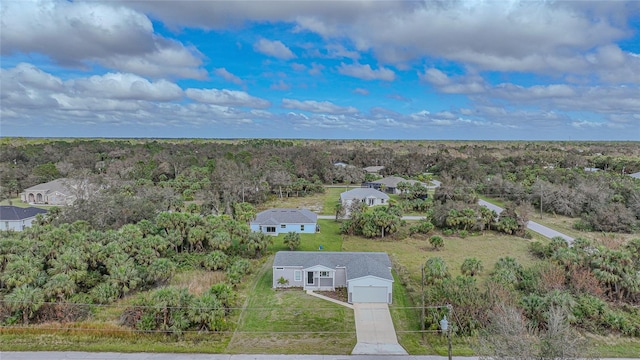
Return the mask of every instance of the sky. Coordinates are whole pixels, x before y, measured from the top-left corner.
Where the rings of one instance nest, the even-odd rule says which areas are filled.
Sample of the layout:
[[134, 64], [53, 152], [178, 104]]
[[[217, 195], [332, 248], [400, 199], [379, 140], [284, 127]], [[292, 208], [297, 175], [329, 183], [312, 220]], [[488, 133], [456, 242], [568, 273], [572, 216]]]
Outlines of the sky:
[[374, 1], [258, 1], [58, 1], [2, 0], [0, 7], [0, 136], [43, 137], [391, 139], [446, 140], [640, 140], [640, 1], [514, 1], [510, 0]]

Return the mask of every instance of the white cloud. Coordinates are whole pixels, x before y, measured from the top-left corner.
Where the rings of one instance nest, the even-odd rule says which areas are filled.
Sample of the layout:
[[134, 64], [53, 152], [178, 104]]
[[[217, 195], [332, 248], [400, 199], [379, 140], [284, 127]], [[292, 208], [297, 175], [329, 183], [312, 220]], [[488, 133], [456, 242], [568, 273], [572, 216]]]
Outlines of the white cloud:
[[56, 62], [66, 67], [83, 67], [92, 62], [96, 62], [104, 66], [122, 71], [157, 77], [176, 76], [194, 78], [203, 78], [207, 75], [199, 66], [201, 65], [200, 54], [194, 48], [188, 48], [177, 42], [169, 40], [155, 34], [151, 21], [144, 15], [129, 8], [92, 2], [43, 1], [14, 1], [4, 2], [0, 10], [2, 17], [0, 32], [1, 51], [3, 55], [18, 53], [39, 53], [49, 57]]
[[291, 59], [296, 57], [291, 50], [280, 41], [272, 41], [263, 38], [259, 40], [253, 45], [255, 50], [266, 55], [285, 60]]
[[349, 64], [341, 63], [337, 70], [341, 74], [366, 80], [376, 80], [393, 81], [395, 78], [395, 74], [392, 70], [385, 68], [380, 68], [376, 70], [372, 69], [369, 64], [364, 65], [360, 64]]
[[183, 97], [182, 89], [174, 83], [164, 80], [160, 80], [153, 82], [133, 74], [113, 73], [109, 73], [101, 76], [95, 76], [69, 81], [68, 85], [74, 94], [78, 95], [83, 93], [88, 97], [93, 97], [103, 99], [120, 99], [135, 100], [158, 101], [167, 101], [178, 100]]
[[185, 94], [190, 98], [196, 101], [207, 104], [236, 107], [236, 106], [254, 108], [267, 108], [271, 106], [270, 102], [266, 100], [252, 96], [243, 91], [236, 91], [224, 89], [223, 90], [213, 89], [195, 89], [191, 88], [185, 90]]
[[292, 99], [287, 99], [285, 97], [282, 101], [282, 107], [288, 109], [295, 109], [299, 110], [312, 112], [316, 113], [335, 114], [354, 114], [358, 112], [357, 108], [351, 107], [345, 107], [339, 106], [327, 101], [323, 101], [321, 102], [309, 100], [305, 101], [301, 101]]
[[418, 73], [420, 79], [428, 82], [444, 93], [455, 94], [469, 94], [480, 93], [486, 90], [486, 86], [484, 80], [480, 77], [476, 75], [457, 76], [453, 78], [448, 76], [440, 70], [433, 68], [429, 68], [423, 73]]
[[362, 95], [369, 95], [370, 92], [366, 89], [362, 88], [357, 88], [353, 90], [353, 92]]
[[237, 76], [233, 74], [224, 68], [219, 68], [214, 71], [216, 75], [217, 75], [223, 78], [227, 81], [231, 82], [238, 85], [242, 84], [242, 80]]

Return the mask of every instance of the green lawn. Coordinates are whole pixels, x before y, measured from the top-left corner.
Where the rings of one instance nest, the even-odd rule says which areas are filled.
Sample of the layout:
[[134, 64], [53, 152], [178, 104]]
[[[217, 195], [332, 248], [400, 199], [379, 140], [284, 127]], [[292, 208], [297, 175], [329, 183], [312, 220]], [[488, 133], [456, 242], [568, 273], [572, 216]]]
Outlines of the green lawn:
[[236, 331], [226, 350], [229, 353], [266, 353], [289, 354], [349, 354], [356, 343], [355, 324], [353, 310], [309, 295], [298, 288], [276, 290], [272, 288], [272, 271], [270, 258], [257, 276], [255, 287], [247, 294], [248, 298]]
[[[340, 223], [333, 220], [321, 219], [317, 222], [320, 227], [320, 232], [313, 234], [301, 234], [301, 246], [295, 250], [304, 251], [317, 251], [321, 245], [324, 251], [341, 251], [342, 247], [342, 237], [339, 233], [340, 227]], [[285, 235], [282, 234], [275, 237], [273, 244], [269, 246], [269, 250], [275, 252], [285, 250], [289, 250], [289, 248], [285, 246], [283, 242]]]

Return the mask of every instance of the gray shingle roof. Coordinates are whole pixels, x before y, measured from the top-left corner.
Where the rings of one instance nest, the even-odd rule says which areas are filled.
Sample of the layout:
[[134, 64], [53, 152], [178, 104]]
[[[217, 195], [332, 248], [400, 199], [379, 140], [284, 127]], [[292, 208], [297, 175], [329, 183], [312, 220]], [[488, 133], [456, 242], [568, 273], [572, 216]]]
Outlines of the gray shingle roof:
[[341, 193], [341, 199], [342, 201], [354, 199], [362, 199], [366, 198], [371, 197], [388, 200], [389, 196], [381, 191], [371, 188], [357, 188]]
[[14, 206], [0, 206], [0, 221], [13, 221], [22, 220], [34, 217], [39, 214], [47, 213], [47, 210], [42, 209], [33, 207], [23, 208], [18, 207]]
[[640, 172], [636, 172], [636, 173], [629, 174], [629, 176], [634, 177], [632, 178], [640, 179]]
[[390, 269], [391, 267], [391, 262], [387, 254], [382, 252], [329, 252], [281, 251], [276, 253], [273, 266], [301, 266], [306, 269], [313, 266], [320, 265], [334, 269], [337, 267], [346, 267], [347, 280], [354, 279], [370, 275], [393, 281]]
[[392, 176], [390, 177], [385, 177], [385, 178], [370, 182], [372, 184], [383, 184], [387, 187], [390, 187], [397, 188], [397, 186], [400, 182], [404, 182], [408, 183], [412, 185], [416, 183], [421, 184], [425, 187], [427, 185], [423, 183], [415, 180], [408, 180], [401, 177], [398, 177]]
[[317, 214], [314, 213], [306, 209], [281, 208], [279, 209], [272, 209], [261, 212], [257, 214], [255, 220], [251, 221], [252, 224], [272, 225], [285, 224], [308, 224], [317, 222]]
[[43, 191], [47, 191], [48, 193], [56, 191], [66, 195], [71, 195], [71, 190], [68, 184], [69, 179], [65, 178], [60, 178], [62, 179], [57, 179], [49, 182], [36, 185], [28, 188], [23, 191], [24, 192]]

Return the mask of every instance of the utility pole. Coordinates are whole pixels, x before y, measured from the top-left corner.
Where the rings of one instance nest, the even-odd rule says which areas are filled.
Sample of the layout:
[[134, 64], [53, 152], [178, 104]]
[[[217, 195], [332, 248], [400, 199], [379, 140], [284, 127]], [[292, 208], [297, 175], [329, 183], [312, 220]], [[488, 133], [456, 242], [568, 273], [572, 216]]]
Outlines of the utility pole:
[[[451, 332], [451, 326], [449, 326], [448, 329], [447, 333], [448, 341], [448, 360], [452, 360], [452, 351]], [[450, 320], [451, 318], [452, 306], [449, 304], [447, 304], [447, 307]]]
[[424, 342], [425, 330], [425, 303], [424, 284], [425, 278], [424, 269], [424, 263], [421, 268], [422, 277], [421, 286], [422, 301], [421, 312], [421, 329], [422, 339]]

